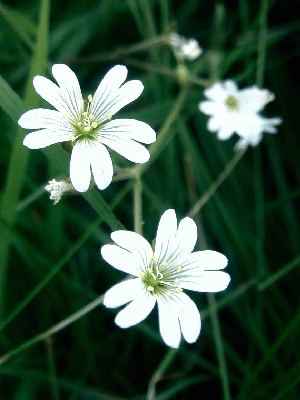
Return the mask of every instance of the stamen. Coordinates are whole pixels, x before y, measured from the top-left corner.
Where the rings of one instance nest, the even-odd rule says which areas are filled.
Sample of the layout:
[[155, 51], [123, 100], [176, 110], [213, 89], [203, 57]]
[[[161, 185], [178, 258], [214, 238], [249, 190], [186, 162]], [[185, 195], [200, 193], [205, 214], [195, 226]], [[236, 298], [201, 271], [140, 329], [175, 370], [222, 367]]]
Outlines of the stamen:
[[181, 272], [182, 271], [182, 267], [180, 266], [178, 266], [177, 271], [177, 272]]
[[88, 118], [91, 120], [95, 118], [93, 114], [89, 114]]
[[84, 129], [85, 133], [86, 132], [90, 131], [91, 127], [89, 126], [85, 126]]
[[149, 292], [153, 292], [154, 290], [153, 286], [148, 286], [147, 289]]
[[178, 287], [179, 288], [174, 289], [177, 290], [175, 291], [179, 293], [183, 291], [183, 289]]
[[139, 273], [139, 277], [141, 278], [146, 274], [144, 272], [140, 271]]
[[165, 294], [165, 297], [168, 298], [171, 294], [170, 290], [169, 292], [168, 290]]
[[82, 122], [78, 121], [77, 124], [79, 127], [82, 125]]
[[113, 115], [110, 111], [107, 115], [107, 119], [109, 122], [112, 118]]
[[178, 284], [179, 283], [179, 279], [177, 278], [175, 278], [175, 284]]
[[148, 267], [147, 271], [152, 274], [153, 274], [153, 269], [150, 267]]
[[92, 96], [90, 93], [88, 96], [88, 101], [91, 102], [92, 102], [93, 97]]
[[153, 297], [156, 301], [158, 299], [158, 295], [156, 294], [154, 294]]
[[63, 115], [63, 119], [67, 119], [68, 118], [68, 114], [64, 113]]
[[95, 122], [94, 122], [91, 124], [92, 128], [95, 128], [93, 129], [97, 128], [98, 124]]

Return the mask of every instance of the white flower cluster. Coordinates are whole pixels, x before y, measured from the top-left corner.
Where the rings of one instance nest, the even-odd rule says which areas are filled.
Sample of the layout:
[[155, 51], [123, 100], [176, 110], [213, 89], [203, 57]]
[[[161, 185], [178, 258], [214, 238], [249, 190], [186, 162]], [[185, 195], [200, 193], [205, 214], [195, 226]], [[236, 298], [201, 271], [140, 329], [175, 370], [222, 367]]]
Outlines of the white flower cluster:
[[[114, 320], [119, 327], [127, 328], [144, 320], [157, 303], [159, 319], [159, 327], [162, 338], [167, 345], [176, 348], [180, 345], [181, 334], [188, 343], [196, 342], [201, 326], [200, 314], [195, 304], [182, 290], [186, 289], [201, 292], [218, 292], [224, 290], [230, 282], [230, 276], [221, 270], [227, 266], [227, 259], [223, 254], [213, 251], [193, 251], [197, 238], [197, 226], [191, 218], [183, 218], [178, 226], [175, 211], [171, 209], [165, 212], [160, 219], [154, 248], [138, 233], [126, 231], [117, 231], [110, 234], [114, 244], [104, 245], [101, 250], [102, 257], [115, 268], [131, 275], [129, 279], [117, 284], [107, 291], [104, 297], [104, 305], [110, 309], [125, 305]], [[113, 174], [113, 165], [106, 145], [132, 162], [143, 163], [149, 159], [150, 153], [141, 143], [150, 144], [156, 140], [156, 134], [150, 126], [143, 122], [132, 119], [111, 119], [120, 109], [139, 97], [143, 90], [143, 85], [138, 79], [126, 82], [127, 70], [125, 66], [117, 65], [109, 70], [100, 83], [94, 95], [83, 99], [77, 77], [69, 67], [63, 64], [56, 64], [51, 68], [58, 85], [43, 76], [36, 76], [33, 81], [36, 91], [56, 109], [54, 110], [38, 108], [26, 112], [19, 120], [20, 127], [34, 130], [24, 138], [24, 145], [32, 149], [42, 148], [55, 143], [68, 142], [72, 144], [70, 163], [70, 180], [59, 181], [51, 180], [45, 188], [56, 205], [64, 193], [75, 189], [80, 192], [88, 190], [92, 174], [98, 189], [104, 189], [110, 184]], [[240, 137], [235, 149], [258, 145], [264, 132], [275, 133], [282, 118], [266, 118], [259, 115], [265, 105], [274, 99], [274, 94], [267, 90], [260, 89], [256, 86], [240, 90], [233, 80], [217, 82], [203, 92], [207, 99], [199, 104], [199, 110], [210, 116], [207, 126], [208, 130], [215, 132], [220, 140], [228, 139], [236, 132]], [[187, 39], [173, 32], [169, 41], [178, 60], [195, 60], [203, 51], [195, 39]]]
[[199, 336], [201, 324], [200, 315], [195, 303], [182, 290], [187, 289], [202, 292], [218, 292], [223, 290], [228, 286], [230, 279], [228, 274], [220, 270], [225, 268], [227, 264], [227, 258], [220, 253], [210, 250], [193, 252], [197, 238], [197, 228], [195, 223], [192, 219], [187, 217], [181, 220], [178, 226], [175, 211], [170, 209], [163, 214], [160, 220], [157, 232], [154, 252], [148, 241], [135, 232], [123, 231], [112, 232], [111, 237], [115, 244], [104, 245], [101, 250], [102, 257], [115, 268], [135, 277], [117, 284], [107, 291], [104, 297], [104, 306], [114, 308], [127, 304], [125, 308], [118, 313], [115, 319], [115, 323], [122, 328], [127, 328], [140, 322], [145, 319], [157, 303], [159, 315], [159, 327], [162, 338], [167, 345], [176, 348], [180, 345], [181, 334], [188, 343], [194, 343]]
[[176, 57], [180, 60], [185, 60], [192, 61], [199, 57], [202, 53], [202, 49], [199, 45], [198, 41], [195, 39], [188, 39], [176, 33], [171, 33], [169, 37], [169, 42], [173, 49]]
[[199, 103], [199, 110], [210, 116], [207, 126], [207, 129], [212, 132], [217, 132], [217, 137], [221, 140], [225, 140], [231, 137], [235, 133], [239, 134], [240, 138], [235, 147], [236, 151], [250, 145], [255, 146], [261, 141], [263, 132], [277, 133], [277, 125], [281, 123], [282, 119], [278, 117], [274, 118], [267, 118], [263, 117], [259, 114], [266, 105], [276, 97], [268, 89], [259, 89], [256, 85], [245, 89], [239, 90], [235, 82], [230, 79], [222, 83], [217, 82], [203, 92], [208, 100]]
[[72, 183], [67, 180], [60, 181], [56, 181], [54, 178], [53, 180], [49, 181], [47, 185], [45, 186], [45, 190], [49, 192], [50, 194], [50, 200], [54, 200], [54, 205], [58, 203], [60, 200], [62, 195], [65, 193], [69, 191], [74, 190], [74, 185], [73, 187]]

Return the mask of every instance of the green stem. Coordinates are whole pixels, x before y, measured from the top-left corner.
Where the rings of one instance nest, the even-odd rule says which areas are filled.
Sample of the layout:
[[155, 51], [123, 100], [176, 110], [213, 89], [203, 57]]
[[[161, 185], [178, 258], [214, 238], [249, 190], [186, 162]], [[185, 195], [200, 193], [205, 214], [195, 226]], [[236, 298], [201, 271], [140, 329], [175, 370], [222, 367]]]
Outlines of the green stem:
[[149, 147], [149, 151], [151, 155], [150, 160], [146, 163], [137, 165], [133, 168], [133, 172], [135, 176], [141, 176], [157, 158], [171, 140], [177, 131], [175, 128], [171, 134], [170, 128], [178, 117], [184, 105], [189, 92], [188, 87], [184, 87], [180, 92], [176, 100], [173, 108], [168, 116], [165, 121], [162, 127], [157, 134], [157, 140]]
[[142, 235], [142, 184], [140, 176], [136, 176], [134, 180], [133, 190], [134, 204], [134, 231], [139, 234]]
[[[9, 227], [13, 227], [17, 218], [17, 207], [25, 178], [29, 154], [29, 150], [23, 144], [23, 130], [18, 129], [15, 139], [11, 154], [4, 191], [1, 204], [0, 215], [5, 221]], [[34, 90], [32, 84], [33, 76], [42, 73], [46, 70], [47, 62], [48, 36], [49, 28], [50, 0], [43, 0], [41, 3], [35, 50], [32, 60], [28, 79], [26, 83], [25, 102], [30, 108], [38, 105], [38, 95]], [[5, 303], [7, 280], [7, 267], [10, 255], [11, 237], [10, 229], [0, 229], [0, 318], [5, 314]]]
[[170, 348], [166, 353], [164, 357], [155, 371], [149, 382], [148, 389], [146, 397], [146, 400], [155, 400], [156, 398], [156, 392], [155, 388], [157, 383], [163, 376], [165, 372], [175, 357], [178, 351], [178, 349]]
[[207, 202], [216, 191], [219, 187], [229, 175], [240, 160], [246, 151], [246, 148], [245, 148], [236, 153], [233, 158], [229, 162], [223, 171], [219, 176], [211, 185], [208, 189], [202, 196], [194, 205], [188, 213], [187, 215], [192, 218], [196, 216], [196, 215], [200, 210]]
[[256, 82], [257, 86], [261, 87], [263, 86], [265, 66], [266, 60], [267, 38], [267, 32], [268, 10], [268, 0], [263, 0], [260, 2], [261, 6], [259, 17], [259, 25], [258, 46], [257, 66], [256, 77]]
[[219, 322], [217, 311], [216, 302], [213, 294], [209, 292], [208, 297], [208, 301], [211, 314], [212, 325], [213, 329], [213, 333], [218, 361], [221, 380], [224, 397], [224, 400], [231, 400], [230, 388], [229, 383], [229, 379], [228, 375], [224, 349]]
[[1, 357], [0, 358], [0, 365], [4, 363], [10, 359], [10, 358], [31, 347], [35, 344], [42, 341], [46, 340], [53, 335], [65, 328], [69, 325], [76, 321], [100, 305], [103, 301], [103, 294], [96, 299], [81, 309], [52, 327], [22, 344]]
[[254, 371], [250, 374], [249, 374], [235, 400], [243, 400], [246, 398], [246, 394], [249, 393], [249, 388], [252, 382], [254, 382], [259, 374], [264, 368], [268, 362], [272, 359], [273, 355], [277, 352], [280, 347], [289, 337], [295, 329], [299, 327], [300, 321], [300, 312], [298, 312], [276, 341], [265, 355], [264, 357], [258, 364]]

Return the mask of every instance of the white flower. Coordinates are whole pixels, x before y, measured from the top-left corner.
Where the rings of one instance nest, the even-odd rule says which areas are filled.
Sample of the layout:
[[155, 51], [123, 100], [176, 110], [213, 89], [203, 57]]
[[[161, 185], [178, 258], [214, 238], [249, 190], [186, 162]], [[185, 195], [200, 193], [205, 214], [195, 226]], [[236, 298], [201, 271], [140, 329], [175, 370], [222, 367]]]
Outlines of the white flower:
[[199, 57], [202, 53], [202, 49], [199, 45], [198, 41], [195, 39], [187, 39], [184, 37], [175, 33], [171, 33], [169, 38], [169, 42], [170, 44], [173, 48], [177, 57], [182, 60], [187, 59], [188, 61], [192, 61]]
[[275, 98], [274, 94], [266, 89], [259, 89], [256, 85], [245, 89], [239, 90], [235, 82], [230, 79], [222, 83], [217, 82], [203, 92], [209, 100], [205, 101], [199, 103], [199, 109], [204, 113], [211, 116], [207, 125], [207, 129], [212, 132], [217, 132], [217, 137], [221, 140], [225, 140], [231, 137], [235, 132], [241, 137], [234, 149], [246, 148], [249, 145], [255, 146], [261, 141], [263, 132], [276, 133], [278, 129], [275, 127], [283, 121], [280, 117], [272, 118], [264, 118], [259, 113], [264, 107], [264, 106]]
[[56, 204], [60, 201], [61, 197], [64, 193], [74, 189], [73, 185], [69, 182], [66, 180], [61, 181], [57, 181], [54, 179], [50, 181], [47, 184], [44, 189], [50, 193], [50, 199], [55, 201], [54, 202], [54, 206]]
[[147, 240], [137, 233], [126, 231], [117, 231], [112, 233], [111, 237], [115, 244], [104, 245], [101, 250], [102, 257], [115, 268], [136, 277], [117, 284], [107, 291], [104, 297], [104, 305], [109, 308], [115, 308], [130, 303], [118, 313], [115, 319], [115, 323], [122, 328], [127, 328], [144, 320], [157, 303], [159, 314], [159, 326], [161, 335], [166, 344], [171, 347], [178, 348], [181, 337], [181, 331], [185, 340], [189, 343], [195, 342], [199, 336], [201, 323], [199, 312], [195, 304], [182, 290], [187, 289], [203, 292], [218, 292], [224, 290], [231, 279], [228, 274], [219, 270], [224, 268], [227, 264], [227, 258], [220, 253], [208, 250], [192, 252], [197, 239], [197, 230], [196, 225], [192, 219], [187, 217], [181, 220], [177, 229], [177, 218], [174, 210], [170, 209], [163, 214], [158, 227], [154, 252]]
[[132, 162], [143, 163], [149, 159], [149, 151], [138, 142], [151, 143], [155, 141], [156, 135], [153, 129], [146, 123], [132, 119], [119, 119], [111, 120], [113, 115], [123, 107], [139, 97], [143, 89], [143, 84], [138, 80], [132, 80], [123, 84], [127, 76], [127, 67], [119, 65], [111, 68], [100, 83], [93, 98], [90, 94], [88, 100], [84, 102], [76, 75], [69, 67], [63, 64], [57, 64], [52, 66], [52, 73], [58, 84], [58, 86], [45, 77], [39, 76], [34, 77], [33, 84], [38, 94], [49, 103], [54, 106], [57, 110], [41, 109], [33, 109], [22, 115], [18, 122], [21, 127], [28, 129], [37, 129], [26, 136], [23, 142], [24, 145], [32, 149], [43, 148], [55, 143], [72, 141], [73, 145], [70, 163], [70, 176], [72, 183], [77, 191], [84, 192], [88, 189], [91, 178], [91, 169], [96, 184], [99, 189], [104, 189], [110, 184], [113, 174], [112, 162], [106, 145]]

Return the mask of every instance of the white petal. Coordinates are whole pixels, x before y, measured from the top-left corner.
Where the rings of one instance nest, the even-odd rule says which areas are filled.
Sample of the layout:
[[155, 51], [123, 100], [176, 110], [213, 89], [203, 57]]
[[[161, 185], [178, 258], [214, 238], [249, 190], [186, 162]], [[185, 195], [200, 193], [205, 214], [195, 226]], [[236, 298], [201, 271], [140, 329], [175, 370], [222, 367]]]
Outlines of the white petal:
[[115, 319], [115, 323], [122, 328], [127, 328], [136, 324], [144, 320], [149, 314], [155, 306], [156, 300], [149, 293], [144, 290], [140, 296], [136, 297], [133, 301], [122, 310], [118, 313]]
[[116, 98], [110, 102], [109, 107], [110, 107], [110, 111], [113, 115], [117, 113], [119, 110], [125, 106], [138, 98], [142, 92], [144, 88], [144, 87], [141, 81], [137, 80], [132, 80], [127, 82], [118, 89], [118, 92]]
[[230, 277], [227, 273], [220, 271], [204, 271], [197, 276], [193, 275], [189, 275], [186, 273], [180, 277], [180, 282], [179, 284], [181, 288], [186, 289], [202, 292], [217, 292], [222, 291], [227, 288], [230, 281]]
[[86, 141], [81, 141], [76, 143], [72, 151], [70, 163], [70, 178], [73, 185], [76, 190], [80, 192], [85, 192], [89, 187], [91, 178], [90, 161], [90, 152], [89, 143]]
[[167, 262], [176, 262], [176, 264], [181, 265], [189, 256], [193, 250], [197, 240], [197, 227], [194, 221], [191, 218], [187, 217], [180, 221], [177, 232], [176, 232], [174, 240], [170, 244], [170, 249], [168, 253], [168, 256], [163, 259]]
[[114, 114], [127, 104], [139, 97], [143, 89], [143, 86], [141, 82], [136, 80], [128, 82], [121, 87], [120, 86], [125, 80], [127, 76], [127, 70], [125, 66], [117, 65], [108, 72], [100, 83], [95, 93], [91, 106], [91, 113], [95, 115], [99, 121], [103, 121], [107, 119], [109, 113]]
[[180, 343], [181, 335], [179, 322], [178, 317], [178, 309], [172, 295], [167, 299], [163, 297], [159, 297], [157, 301], [158, 302], [159, 320], [159, 327], [162, 338], [167, 345], [173, 348], [178, 348]]
[[219, 130], [222, 125], [222, 121], [219, 115], [212, 116], [214, 117], [209, 118], [207, 125], [207, 129], [212, 132], [215, 132]]
[[141, 269], [143, 267], [146, 269], [149, 265], [153, 252], [151, 246], [146, 239], [137, 233], [129, 231], [119, 230], [121, 231], [114, 231], [111, 235], [112, 240], [118, 245], [124, 249], [129, 251], [132, 255], [136, 261], [137, 265], [140, 265]]
[[149, 151], [142, 145], [129, 138], [128, 135], [124, 134], [118, 130], [116, 130], [112, 127], [107, 129], [105, 128], [105, 132], [103, 128], [99, 135], [99, 140], [104, 144], [110, 147], [110, 148], [129, 160], [130, 161], [138, 163], [143, 163], [147, 162], [150, 157]]
[[108, 244], [101, 247], [101, 254], [104, 260], [112, 266], [117, 269], [126, 273], [136, 276], [138, 276], [142, 266], [138, 263], [133, 255], [129, 251], [125, 250], [120, 247], [112, 244]]
[[[82, 112], [83, 108], [83, 100], [78, 82], [76, 76], [70, 68], [62, 64], [53, 65], [52, 71], [55, 76], [64, 87], [60, 88], [50, 80], [41, 76], [35, 76], [33, 80], [33, 84], [38, 94], [44, 99], [55, 107], [59, 111], [63, 114], [67, 114], [69, 118], [77, 118], [78, 114]], [[71, 86], [65, 87], [65, 82]], [[64, 73], [66, 74], [65, 79], [64, 78]]]
[[126, 67], [122, 65], [116, 65], [109, 70], [101, 81], [95, 93], [94, 98], [95, 103], [97, 99], [97, 98], [101, 99], [106, 91], [108, 91], [109, 92], [113, 90], [117, 90], [122, 84], [126, 79], [127, 75], [128, 72]]
[[276, 117], [272, 118], [261, 118], [262, 127], [262, 131], [270, 133], [275, 133], [277, 132], [277, 128], [276, 126], [282, 123], [283, 119], [279, 117]]
[[77, 78], [75, 74], [67, 65], [61, 64], [55, 64], [52, 68], [52, 73], [54, 77], [59, 84], [62, 97], [64, 98], [69, 107], [70, 113], [74, 113], [74, 117], [78, 116], [81, 112], [83, 108], [83, 100], [79, 83]]
[[203, 270], [218, 270], [223, 269], [227, 266], [228, 262], [227, 258], [222, 254], [218, 252], [210, 250], [200, 251], [194, 252], [190, 255], [184, 264], [182, 264], [182, 269], [183, 267], [182, 274], [186, 271], [194, 270], [194, 274], [201, 274]]
[[131, 119], [115, 119], [105, 124], [101, 129], [100, 134], [100, 138], [108, 136], [112, 133], [117, 136], [123, 137], [125, 139], [132, 139], [139, 142], [148, 144], [153, 143], [156, 139], [156, 134], [154, 130], [147, 124], [143, 122], [137, 120]]
[[266, 89], [261, 89], [256, 86], [251, 86], [253, 87], [246, 88], [240, 91], [239, 96], [243, 109], [249, 112], [255, 113], [260, 112], [264, 108], [266, 104], [275, 99], [275, 97], [273, 93]]
[[210, 115], [214, 115], [216, 112], [216, 103], [211, 101], [202, 101], [204, 102], [200, 102], [198, 106], [200, 111], [201, 111], [205, 114]]
[[172, 209], [168, 209], [170, 210], [165, 211], [161, 218], [158, 226], [156, 238], [155, 243], [155, 250], [154, 255], [160, 260], [161, 260], [169, 256], [170, 252], [172, 251], [172, 247], [174, 240], [177, 228], [177, 220], [175, 211]]
[[26, 135], [22, 143], [27, 147], [31, 149], [37, 149], [44, 148], [50, 145], [71, 140], [72, 136], [69, 132], [61, 131], [55, 131], [47, 129], [41, 129], [43, 130], [34, 131]]
[[104, 306], [111, 308], [115, 308], [123, 305], [133, 300], [138, 294], [142, 289], [142, 284], [144, 288], [144, 286], [139, 278], [131, 279], [119, 283], [115, 285], [105, 293], [103, 301]]
[[200, 333], [201, 327], [201, 323], [200, 314], [195, 303], [183, 292], [174, 294], [177, 298], [179, 302], [177, 302], [179, 310], [178, 314], [180, 323], [181, 331], [183, 336], [188, 343], [194, 343], [197, 339]]
[[72, 127], [66, 119], [64, 119], [62, 114], [54, 110], [38, 108], [39, 109], [33, 109], [26, 112], [19, 119], [18, 123], [22, 128], [29, 129], [53, 128], [55, 130], [62, 129], [67, 131], [72, 132]]
[[113, 167], [111, 159], [109, 154], [106, 148], [100, 142], [95, 141], [90, 143], [90, 148], [89, 152], [91, 167], [94, 179], [97, 186], [100, 190], [104, 189], [111, 183], [113, 174]]
[[238, 88], [236, 84], [233, 80], [225, 80], [227, 81], [223, 82], [223, 86], [225, 90], [228, 94], [231, 93], [235, 94], [234, 93], [238, 92]]
[[233, 134], [234, 133], [234, 129], [232, 129], [232, 125], [231, 127], [228, 123], [227, 125], [222, 126], [218, 132], [217, 136], [219, 140], [226, 140], [230, 138]]
[[223, 87], [220, 82], [217, 82], [207, 89], [205, 89], [204, 94], [206, 97], [212, 100], [218, 101], [222, 101], [224, 97], [225, 99], [226, 93]]

